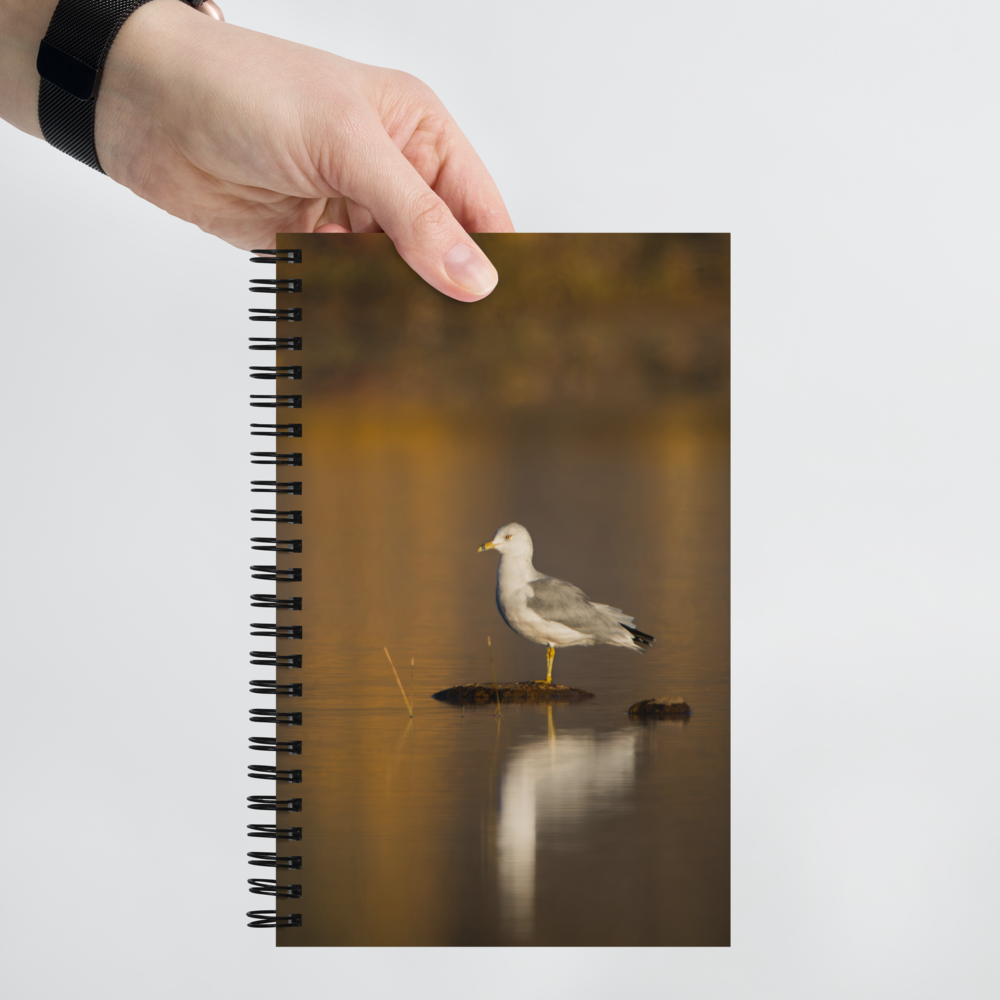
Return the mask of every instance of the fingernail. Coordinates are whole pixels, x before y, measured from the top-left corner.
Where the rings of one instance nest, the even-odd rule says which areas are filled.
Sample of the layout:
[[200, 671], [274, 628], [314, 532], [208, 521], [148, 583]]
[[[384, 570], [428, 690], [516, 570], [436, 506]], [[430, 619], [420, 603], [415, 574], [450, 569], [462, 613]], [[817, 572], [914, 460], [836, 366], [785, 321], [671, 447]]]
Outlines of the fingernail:
[[496, 270], [478, 247], [465, 243], [460, 243], [451, 249], [444, 257], [445, 270], [450, 278], [470, 294], [481, 296], [487, 295], [496, 287], [499, 277]]

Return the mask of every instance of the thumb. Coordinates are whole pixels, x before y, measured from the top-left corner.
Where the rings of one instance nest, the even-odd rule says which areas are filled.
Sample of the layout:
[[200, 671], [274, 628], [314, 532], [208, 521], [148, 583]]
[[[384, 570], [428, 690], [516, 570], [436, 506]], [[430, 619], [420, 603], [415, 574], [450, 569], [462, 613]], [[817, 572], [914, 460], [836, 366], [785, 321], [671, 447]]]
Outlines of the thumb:
[[350, 192], [351, 198], [367, 209], [381, 228], [393, 241], [400, 255], [414, 271], [432, 286], [450, 297], [466, 302], [476, 301], [488, 295], [496, 286], [500, 276], [487, 257], [457, 221], [448, 206], [429, 186], [385, 133], [373, 162], [370, 158], [361, 171], [359, 189]]

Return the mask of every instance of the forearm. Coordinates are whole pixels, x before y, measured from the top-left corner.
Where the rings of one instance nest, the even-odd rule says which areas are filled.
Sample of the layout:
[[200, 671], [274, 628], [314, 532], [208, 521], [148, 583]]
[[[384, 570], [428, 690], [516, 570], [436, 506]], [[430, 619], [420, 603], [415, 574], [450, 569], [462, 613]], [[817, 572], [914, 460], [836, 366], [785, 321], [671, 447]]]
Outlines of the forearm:
[[42, 134], [38, 121], [39, 78], [36, 67], [39, 44], [44, 36], [58, 0], [0, 0], [0, 117], [23, 131], [40, 138]]

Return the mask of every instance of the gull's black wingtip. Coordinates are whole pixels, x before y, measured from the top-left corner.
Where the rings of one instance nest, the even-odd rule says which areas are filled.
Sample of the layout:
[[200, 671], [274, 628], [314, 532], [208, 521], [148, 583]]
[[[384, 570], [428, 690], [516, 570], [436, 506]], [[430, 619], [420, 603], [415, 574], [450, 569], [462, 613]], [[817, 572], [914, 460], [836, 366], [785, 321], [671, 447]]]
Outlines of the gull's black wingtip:
[[649, 646], [656, 641], [654, 637], [627, 625], [622, 625], [628, 632], [632, 634], [633, 640], [636, 646]]

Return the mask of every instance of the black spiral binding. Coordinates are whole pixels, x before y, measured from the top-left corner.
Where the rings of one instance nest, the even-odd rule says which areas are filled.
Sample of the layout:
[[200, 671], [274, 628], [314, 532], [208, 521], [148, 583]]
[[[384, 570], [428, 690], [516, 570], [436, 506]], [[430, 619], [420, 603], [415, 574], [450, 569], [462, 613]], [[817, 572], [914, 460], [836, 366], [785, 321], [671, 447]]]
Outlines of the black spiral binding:
[[300, 582], [302, 579], [300, 568], [293, 568], [283, 570], [274, 565], [256, 565], [250, 567], [251, 571], [251, 578], [256, 579], [287, 582]]
[[280, 523], [287, 523], [302, 524], [302, 515], [301, 511], [281, 511], [265, 509], [254, 509], [250, 513], [257, 514], [273, 515], [266, 517], [252, 517], [251, 521], [264, 521]]
[[280, 684], [276, 681], [267, 679], [263, 680], [251, 680], [250, 693], [278, 694], [290, 697], [301, 697], [302, 693], [302, 685], [297, 683], [287, 684]]
[[302, 466], [302, 453], [253, 452], [251, 454], [252, 460], [251, 464], [283, 466]]
[[250, 350], [288, 350], [297, 351], [302, 350], [302, 339], [298, 337], [280, 338], [276, 337], [266, 338], [260, 338], [254, 337], [250, 339], [251, 343]]
[[[294, 841], [302, 841], [302, 831], [301, 827], [282, 828], [271, 824], [248, 824], [249, 837]], [[249, 856], [257, 858], [262, 856], [260, 852], [254, 852]], [[298, 865], [290, 865], [287, 867], [301, 867], [301, 858]], [[290, 857], [283, 860], [295, 860]], [[265, 855], [269, 858], [273, 855]]]
[[282, 770], [269, 765], [249, 765], [249, 770], [248, 777], [257, 779], [268, 780], [283, 781], [291, 783], [300, 784], [302, 779], [302, 773], [300, 769], [290, 770]]
[[[301, 870], [302, 862], [301, 856], [280, 856], [273, 852], [255, 852], [248, 852], [249, 864], [255, 866], [291, 870]], [[268, 834], [261, 834], [261, 836], [271, 836]]]
[[252, 486], [255, 487], [251, 492], [265, 493], [273, 493], [283, 495], [301, 495], [302, 491], [302, 482], [263, 481], [252, 481]]
[[276, 292], [301, 293], [302, 289], [302, 283], [300, 279], [250, 279], [251, 286], [258, 285], [264, 287], [250, 287], [249, 292], [266, 293], [272, 294]]
[[286, 309], [250, 309], [250, 313], [259, 314], [250, 316], [251, 321], [264, 322], [272, 321], [295, 322], [300, 322], [302, 317], [302, 312], [300, 308], [288, 308]]
[[255, 911], [247, 911], [247, 916], [253, 918], [247, 926], [252, 927], [275, 928], [290, 927], [302, 927], [302, 921], [301, 914], [293, 914], [286, 916], [279, 916], [275, 910], [257, 910]]
[[302, 725], [302, 712], [281, 712], [275, 709], [260, 709], [256, 708], [250, 710], [250, 721], [255, 722], [268, 723], [278, 725], [289, 725], [298, 726]]
[[269, 430], [252, 430], [251, 435], [256, 436], [293, 437], [298, 438], [302, 436], [302, 424], [262, 424], [252, 423], [251, 428], [272, 428]]
[[302, 544], [301, 540], [282, 540], [270, 537], [255, 537], [250, 540], [257, 543], [271, 543], [269, 544], [256, 544], [251, 546], [252, 550], [272, 551], [290, 553], [301, 553], [302, 549]]
[[258, 373], [251, 375], [251, 378], [270, 380], [286, 379], [295, 380], [301, 380], [302, 376], [302, 366], [251, 366], [250, 371]]
[[286, 598], [279, 598], [275, 595], [259, 594], [251, 595], [251, 607], [258, 607], [271, 608], [285, 610], [302, 610], [302, 599], [299, 597], [284, 599]]
[[250, 804], [248, 808], [253, 810], [277, 812], [301, 812], [302, 798], [295, 798], [283, 800], [271, 795], [253, 795], [246, 798]]
[[285, 408], [300, 409], [302, 405], [302, 397], [298, 395], [261, 395], [251, 395], [251, 400], [273, 400], [273, 402], [251, 402], [250, 406], [261, 408]]
[[[266, 249], [268, 250], [253, 250], [252, 252], [261, 256], [249, 258], [254, 263], [275, 264], [279, 262], [287, 263], [302, 264], [302, 253], [300, 249], [284, 250]], [[301, 284], [298, 289], [301, 290]]]
[[251, 627], [260, 630], [251, 632], [251, 636], [256, 636], [273, 638], [300, 639], [303, 637], [301, 626], [279, 626], [266, 623], [252, 623]]
[[296, 884], [288, 885], [279, 885], [276, 880], [266, 879], [247, 879], [252, 887], [249, 891], [256, 894], [287, 898], [301, 898], [301, 885]]
[[[301, 754], [302, 741], [283, 741], [270, 737], [249, 737], [249, 749], [271, 752], [284, 752], [296, 755]], [[299, 688], [301, 693], [301, 685], [294, 685]], [[256, 684], [261, 682], [250, 682]]]
[[288, 655], [283, 655], [271, 652], [252, 651], [250, 655], [255, 658], [250, 661], [252, 665], [262, 665], [278, 667], [302, 668], [302, 658], [301, 654]]
[[[303, 770], [275, 765], [248, 764], [248, 777], [283, 784], [301, 784]], [[282, 929], [302, 926], [302, 914], [281, 915], [275, 910], [248, 910], [249, 927]], [[249, 878], [250, 893], [284, 899], [302, 898], [301, 884], [283, 884], [274, 879]], [[301, 855], [284, 856], [275, 852], [249, 851], [249, 865], [287, 871], [302, 869]], [[302, 840], [302, 827], [248, 823], [248, 837], [293, 842]], [[247, 808], [258, 811], [301, 812], [302, 798], [282, 798], [272, 795], [249, 795]], [[302, 712], [257, 708], [250, 710], [250, 722], [278, 726], [301, 726]], [[250, 693], [296, 698], [302, 696], [302, 683], [279, 683], [277, 679], [250, 680]], [[252, 736], [249, 750], [301, 756], [302, 741]], [[280, 569], [275, 565], [252, 565], [251, 578], [282, 584], [302, 581], [301, 568]], [[252, 451], [251, 464], [285, 468], [302, 466], [302, 456], [300, 452]], [[302, 366], [251, 365], [250, 378], [257, 380], [302, 380]], [[301, 669], [302, 655], [253, 650], [250, 655], [252, 665]], [[287, 597], [276, 594], [251, 594], [251, 607], [288, 611], [301, 611], [302, 599], [298, 596]], [[302, 438], [301, 423], [251, 423], [250, 435], [278, 438]], [[302, 409], [302, 395], [276, 394], [272, 395], [250, 394], [251, 408]], [[302, 279], [274, 279], [251, 279], [249, 291], [256, 293], [301, 293]], [[302, 553], [302, 540], [271, 537], [253, 537], [251, 550], [279, 553]], [[302, 322], [302, 308], [249, 309], [251, 322]], [[302, 337], [250, 337], [250, 351], [302, 350]], [[302, 639], [302, 627], [254, 622], [250, 635], [280, 639]], [[302, 494], [301, 481], [254, 481], [250, 492], [297, 496]], [[302, 512], [254, 508], [251, 521], [284, 524], [302, 524]], [[301, 250], [253, 250], [252, 263], [302, 263]]]

